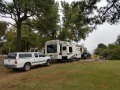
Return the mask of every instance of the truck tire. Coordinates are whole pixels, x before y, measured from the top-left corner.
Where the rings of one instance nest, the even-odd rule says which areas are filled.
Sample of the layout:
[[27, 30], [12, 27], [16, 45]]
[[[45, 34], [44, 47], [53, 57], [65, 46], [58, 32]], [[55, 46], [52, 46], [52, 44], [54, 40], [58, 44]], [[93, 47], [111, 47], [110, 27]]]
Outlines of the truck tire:
[[11, 69], [14, 71], [18, 71], [20, 69], [16, 68]]
[[27, 63], [25, 64], [23, 69], [25, 70], [23, 71], [29, 71], [31, 68], [31, 64], [29, 63]]
[[50, 66], [50, 60], [47, 60], [46, 62], [46, 66]]

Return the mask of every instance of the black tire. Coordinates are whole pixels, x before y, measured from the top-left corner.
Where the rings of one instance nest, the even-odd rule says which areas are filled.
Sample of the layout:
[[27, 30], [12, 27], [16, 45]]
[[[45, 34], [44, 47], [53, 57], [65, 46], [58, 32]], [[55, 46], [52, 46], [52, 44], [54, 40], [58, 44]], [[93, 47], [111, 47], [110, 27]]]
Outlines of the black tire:
[[46, 66], [50, 66], [50, 60], [47, 60], [46, 62]]
[[14, 71], [18, 71], [20, 69], [16, 68], [11, 69]]
[[25, 64], [23, 69], [25, 70], [23, 71], [29, 71], [31, 68], [31, 64], [29, 63], [27, 63]]
[[60, 63], [62, 62], [62, 59], [58, 59], [57, 62]]

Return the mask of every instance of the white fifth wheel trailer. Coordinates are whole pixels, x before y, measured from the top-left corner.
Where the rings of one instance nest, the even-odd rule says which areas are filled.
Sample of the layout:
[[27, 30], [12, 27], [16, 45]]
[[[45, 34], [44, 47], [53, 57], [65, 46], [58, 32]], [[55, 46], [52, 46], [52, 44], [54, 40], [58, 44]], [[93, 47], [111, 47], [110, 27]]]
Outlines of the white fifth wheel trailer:
[[63, 60], [68, 60], [77, 59], [81, 58], [82, 50], [83, 52], [82, 46], [78, 45], [77, 45], [74, 43], [64, 41], [58, 40], [49, 40], [51, 41], [47, 41], [45, 44], [45, 55], [49, 56], [53, 59], [60, 60], [65, 59]]

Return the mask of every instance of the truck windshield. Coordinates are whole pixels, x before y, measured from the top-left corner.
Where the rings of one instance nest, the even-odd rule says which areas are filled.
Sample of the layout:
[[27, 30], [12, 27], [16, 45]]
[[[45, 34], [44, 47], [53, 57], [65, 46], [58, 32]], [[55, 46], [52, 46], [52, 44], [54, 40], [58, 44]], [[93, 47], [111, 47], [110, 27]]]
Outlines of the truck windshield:
[[57, 53], [57, 45], [55, 44], [51, 45], [47, 45], [47, 53]]
[[14, 59], [16, 59], [16, 55], [18, 54], [15, 53], [8, 53], [7, 58]]

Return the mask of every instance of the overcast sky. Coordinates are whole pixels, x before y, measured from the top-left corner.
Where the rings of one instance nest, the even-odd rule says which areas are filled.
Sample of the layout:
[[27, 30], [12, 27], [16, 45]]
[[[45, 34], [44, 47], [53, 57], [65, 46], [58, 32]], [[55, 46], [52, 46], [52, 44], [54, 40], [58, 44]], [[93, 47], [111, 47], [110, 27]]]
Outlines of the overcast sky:
[[[111, 25], [107, 23], [105, 23], [96, 27], [98, 28], [91, 33], [89, 35], [84, 42], [84, 40], [80, 40], [82, 41], [79, 43], [84, 43], [85, 47], [87, 47], [87, 48], [89, 52], [93, 52], [93, 51], [97, 46], [99, 43], [103, 43], [107, 45], [111, 43], [115, 42], [115, 40], [116, 40], [118, 35], [120, 35], [120, 24], [116, 25]], [[105, 0], [104, 0], [98, 5], [100, 6], [105, 5]], [[67, 2], [71, 3], [73, 1], [80, 1], [78, 0], [64, 0]], [[60, 2], [62, 0], [55, 0]]]

